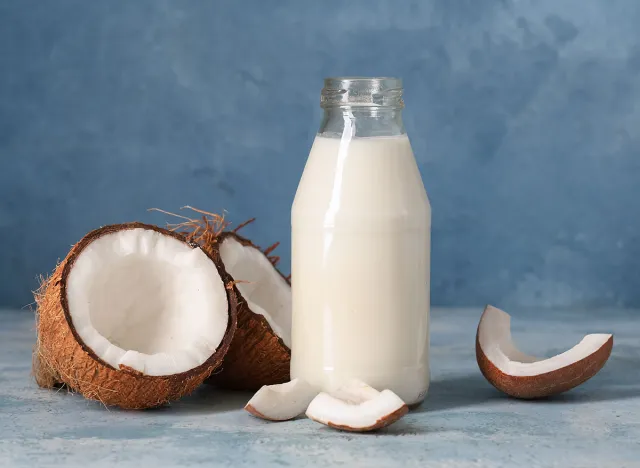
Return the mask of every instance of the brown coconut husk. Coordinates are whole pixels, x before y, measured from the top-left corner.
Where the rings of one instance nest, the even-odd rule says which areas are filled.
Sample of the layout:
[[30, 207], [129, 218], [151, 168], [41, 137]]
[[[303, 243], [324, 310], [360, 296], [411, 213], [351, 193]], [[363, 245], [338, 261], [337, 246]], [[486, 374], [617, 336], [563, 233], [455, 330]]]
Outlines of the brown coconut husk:
[[40, 357], [38, 346], [35, 346], [32, 355], [32, 374], [40, 387], [49, 389], [59, 387], [64, 385], [56, 371], [49, 367], [46, 362], [43, 362]]
[[611, 354], [613, 345], [613, 336], [606, 343], [595, 352], [580, 360], [558, 369], [537, 375], [527, 376], [515, 376], [504, 373], [486, 356], [478, 338], [476, 338], [476, 356], [478, 365], [484, 377], [497, 389], [513, 397], [523, 399], [531, 399], [544, 398], [568, 391], [582, 384], [594, 376], [603, 368]]
[[[210, 378], [211, 382], [226, 388], [248, 390], [257, 390], [264, 385], [278, 384], [290, 381], [290, 367], [291, 351], [273, 330], [264, 316], [252, 312], [234, 283], [235, 292], [239, 298], [238, 311], [238, 327], [228, 352], [219, 371]], [[218, 242], [222, 242], [227, 237], [233, 237], [244, 246], [263, 252], [249, 240], [233, 232], [224, 232], [218, 236]], [[277, 271], [286, 279], [279, 270]]]
[[[107, 226], [91, 232], [75, 245], [35, 295], [37, 306], [37, 342], [34, 350], [33, 371], [37, 384], [48, 389], [61, 383], [89, 399], [99, 401], [106, 405], [114, 405], [128, 409], [141, 409], [159, 406], [190, 393], [218, 368], [230, 345], [232, 337], [237, 325], [237, 300], [231, 279], [222, 267], [219, 257], [205, 251], [216, 266], [224, 283], [228, 285], [226, 289], [227, 294], [229, 319], [226, 332], [215, 353], [200, 366], [179, 374], [164, 376], [148, 376], [122, 364], [118, 370], [100, 359], [81, 339], [74, 328], [69, 311], [66, 293], [66, 281], [76, 260], [85, 247], [104, 235], [130, 229], [149, 229], [185, 242], [184, 237], [165, 229], [140, 223], [129, 223]], [[193, 248], [200, 248], [194, 244], [188, 244]]]
[[[207, 382], [229, 389], [254, 391], [265, 385], [284, 383], [290, 380], [290, 366], [291, 352], [280, 337], [274, 332], [265, 317], [252, 311], [235, 285], [243, 280], [234, 278], [233, 291], [238, 299], [238, 325], [229, 349], [224, 358], [222, 365]], [[199, 213], [199, 218], [191, 218], [160, 210], [165, 213], [183, 218], [185, 222], [169, 225], [172, 230], [184, 236], [187, 241], [197, 243], [205, 251], [217, 257], [219, 246], [226, 237], [233, 237], [245, 247], [256, 249], [268, 258], [276, 271], [290, 284], [290, 278], [282, 274], [277, 267], [279, 257], [272, 254], [279, 243], [273, 245], [263, 251], [249, 240], [239, 235], [238, 231], [256, 220], [253, 218], [241, 224], [232, 231], [226, 231], [230, 224], [221, 216], [188, 206], [184, 207]]]

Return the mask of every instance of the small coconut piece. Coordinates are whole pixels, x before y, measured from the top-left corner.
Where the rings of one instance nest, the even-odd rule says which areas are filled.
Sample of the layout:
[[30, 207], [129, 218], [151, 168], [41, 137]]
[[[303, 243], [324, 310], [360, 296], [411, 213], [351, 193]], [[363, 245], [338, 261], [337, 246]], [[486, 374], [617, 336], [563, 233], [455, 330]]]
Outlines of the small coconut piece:
[[360, 381], [355, 380], [331, 394], [322, 392], [314, 398], [307, 408], [306, 414], [310, 419], [333, 428], [353, 432], [364, 432], [376, 430], [392, 424], [408, 413], [408, 407], [396, 394], [389, 390], [380, 392]]
[[191, 392], [220, 365], [236, 326], [236, 298], [219, 260], [171, 231], [140, 223], [131, 223], [104, 227], [90, 233], [74, 246], [36, 295], [37, 307], [37, 341], [34, 353], [34, 374], [39, 385], [49, 387], [61, 383], [89, 398], [124, 408], [138, 409], [158, 406]]
[[272, 421], [283, 421], [292, 419], [304, 413], [312, 400], [319, 393], [316, 389], [305, 381], [297, 378], [291, 381], [286, 383], [267, 386], [263, 386], [251, 399], [245, 407], [245, 410], [256, 417]]
[[503, 311], [489, 305], [485, 309], [478, 326], [476, 342], [476, 358], [481, 371], [487, 380], [496, 388], [513, 397], [527, 399], [546, 397], [572, 389], [591, 378], [604, 366], [612, 351], [613, 339], [612, 334], [591, 334], [584, 337], [577, 345], [565, 352], [547, 359], [532, 357], [521, 352], [512, 341], [510, 326], [510, 315]]

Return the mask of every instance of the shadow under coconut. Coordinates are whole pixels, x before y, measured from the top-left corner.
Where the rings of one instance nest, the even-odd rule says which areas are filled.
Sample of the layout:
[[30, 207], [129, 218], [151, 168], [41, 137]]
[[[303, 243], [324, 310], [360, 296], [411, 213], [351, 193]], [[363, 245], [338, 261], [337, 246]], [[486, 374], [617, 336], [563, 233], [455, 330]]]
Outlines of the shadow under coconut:
[[440, 411], [471, 406], [484, 403], [490, 400], [496, 400], [502, 398], [502, 394], [492, 387], [479, 372], [477, 374], [457, 376], [431, 381], [427, 396], [424, 402], [417, 407], [412, 409], [411, 413], [418, 413], [436, 411]]
[[224, 413], [233, 411], [242, 410], [254, 393], [248, 392], [222, 390], [209, 385], [201, 385], [191, 394], [169, 404], [144, 411], [153, 412], [162, 412], [164, 416], [173, 414], [179, 416], [190, 414], [207, 414]]
[[403, 436], [414, 435], [422, 435], [438, 433], [440, 434], [446, 431], [439, 428], [427, 427], [411, 422], [405, 418], [389, 426], [373, 432], [362, 434], [383, 435], [399, 435]]
[[351, 440], [360, 437], [371, 437], [382, 436], [399, 435], [403, 436], [431, 434], [445, 432], [439, 429], [423, 427], [403, 419], [391, 425], [374, 431], [358, 432], [339, 430], [318, 423], [314, 429], [322, 433], [322, 437], [330, 437], [334, 436], [341, 439]]
[[636, 388], [608, 388], [604, 387], [600, 388], [582, 388], [568, 391], [568, 392], [544, 398], [523, 401], [534, 404], [540, 403], [557, 404], [577, 404], [594, 402], [622, 400], [640, 397], [640, 389]]

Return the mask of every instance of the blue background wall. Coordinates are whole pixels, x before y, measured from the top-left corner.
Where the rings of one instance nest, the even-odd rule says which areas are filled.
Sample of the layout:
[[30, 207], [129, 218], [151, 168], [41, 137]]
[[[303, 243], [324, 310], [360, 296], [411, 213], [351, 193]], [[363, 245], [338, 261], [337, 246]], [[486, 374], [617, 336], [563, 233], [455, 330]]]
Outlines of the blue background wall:
[[285, 270], [289, 263], [289, 207], [320, 117], [319, 94], [324, 75], [395, 75], [405, 79], [405, 120], [433, 207], [433, 303], [442, 305], [597, 306], [640, 306], [640, 2], [571, 0], [287, 1], [60, 1], [1, 0], [0, 13], [0, 304], [20, 306], [30, 302], [38, 273], [47, 272], [85, 232], [100, 225], [137, 219], [162, 224], [168, 218], [145, 210], [151, 206], [174, 210], [186, 204], [212, 210], [226, 209], [235, 223], [256, 215], [259, 222], [247, 233], [264, 246], [280, 239]]

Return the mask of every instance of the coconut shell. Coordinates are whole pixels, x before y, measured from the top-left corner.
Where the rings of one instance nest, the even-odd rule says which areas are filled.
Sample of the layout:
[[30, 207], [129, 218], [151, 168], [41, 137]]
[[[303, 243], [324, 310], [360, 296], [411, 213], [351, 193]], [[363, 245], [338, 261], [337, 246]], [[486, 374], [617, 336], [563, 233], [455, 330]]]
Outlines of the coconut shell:
[[[238, 299], [238, 325], [231, 344], [220, 369], [207, 382], [229, 389], [255, 391], [264, 385], [270, 385], [288, 382], [290, 378], [290, 367], [291, 351], [273, 330], [264, 316], [252, 312], [243, 296], [234, 284], [233, 290]], [[202, 248], [206, 250], [217, 251], [219, 245], [228, 237], [232, 237], [244, 246], [255, 249], [264, 254], [261, 249], [245, 238], [234, 232], [224, 232], [217, 236], [215, 243]], [[289, 283], [288, 279], [274, 265], [274, 269]]]
[[269, 421], [278, 422], [279, 422], [279, 420], [273, 419], [266, 416], [259, 411], [252, 405], [246, 405], [244, 409], [252, 415], [258, 418]]
[[[196, 244], [187, 243], [182, 236], [164, 229], [140, 223], [129, 223], [118, 225], [106, 226], [91, 232], [74, 246], [36, 295], [37, 309], [37, 342], [34, 351], [33, 372], [38, 384], [48, 388], [60, 382], [89, 399], [100, 401], [105, 405], [113, 405], [128, 409], [141, 409], [159, 406], [190, 393], [206, 379], [220, 364], [229, 347], [237, 325], [237, 301], [235, 291], [232, 287], [226, 287], [229, 318], [226, 332], [222, 341], [213, 355], [200, 366], [179, 374], [164, 376], [148, 376], [126, 366], [116, 369], [100, 359], [81, 339], [74, 328], [68, 308], [66, 292], [66, 282], [76, 260], [85, 247], [104, 235], [130, 229], [149, 229], [177, 239], [194, 248], [199, 248]], [[230, 285], [232, 280], [225, 272], [218, 257], [206, 252], [216, 266], [224, 283]]]
[[[377, 420], [375, 424], [364, 427], [356, 427], [345, 425], [343, 425], [329, 421], [327, 423], [328, 426], [335, 429], [351, 432], [367, 432], [379, 430], [396, 422], [408, 413], [409, 409], [406, 404], [395, 411]], [[315, 421], [321, 423], [321, 421]]]
[[63, 385], [60, 378], [54, 370], [41, 360], [38, 350], [38, 345], [34, 349], [32, 356], [32, 373], [38, 385], [43, 388], [55, 388]]
[[476, 341], [476, 355], [479, 368], [487, 380], [496, 388], [513, 397], [524, 399], [531, 399], [547, 397], [567, 391], [583, 383], [595, 375], [606, 363], [611, 353], [613, 345], [613, 336], [598, 350], [582, 359], [566, 366], [546, 373], [532, 376], [515, 376], [506, 374], [499, 369], [488, 359], [481, 346], [477, 336]]

